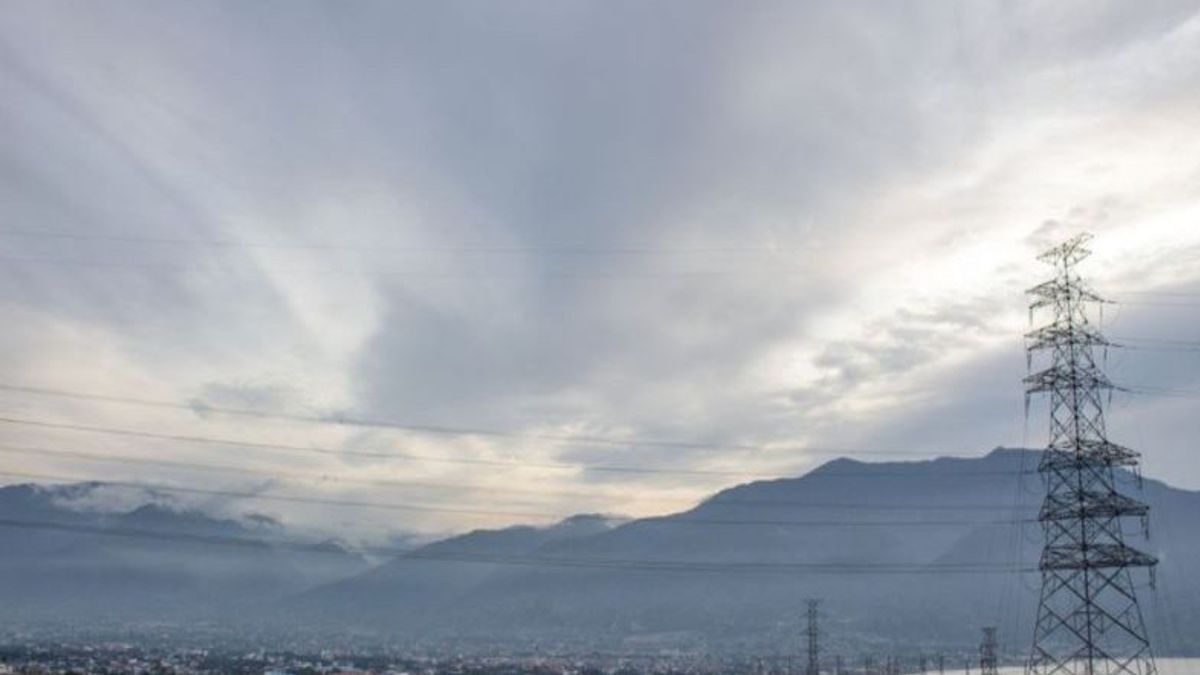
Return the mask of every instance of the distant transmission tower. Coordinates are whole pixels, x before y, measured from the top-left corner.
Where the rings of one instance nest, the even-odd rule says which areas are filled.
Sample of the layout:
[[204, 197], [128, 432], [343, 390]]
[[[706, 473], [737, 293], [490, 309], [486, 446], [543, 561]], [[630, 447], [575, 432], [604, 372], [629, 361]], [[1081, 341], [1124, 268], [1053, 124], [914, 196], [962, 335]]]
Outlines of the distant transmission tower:
[[806, 601], [807, 607], [807, 662], [806, 675], [820, 675], [819, 662], [819, 638], [818, 617], [819, 599], [810, 599]]
[[1027, 395], [1049, 394], [1050, 438], [1039, 466], [1047, 491], [1039, 516], [1046, 541], [1040, 561], [1042, 587], [1028, 674], [1033, 675], [1153, 675], [1157, 673], [1129, 569], [1154, 566], [1158, 560], [1126, 544], [1121, 524], [1126, 516], [1148, 518], [1148, 505], [1117, 492], [1116, 471], [1136, 468], [1139, 454], [1107, 440], [1103, 411], [1105, 397], [1115, 387], [1097, 365], [1093, 349], [1111, 345], [1089, 321], [1087, 308], [1103, 300], [1085, 285], [1074, 267], [1091, 253], [1085, 247], [1091, 236], [1082, 234], [1043, 253], [1039, 259], [1055, 267], [1053, 278], [1027, 291], [1033, 297], [1030, 312], [1046, 307], [1053, 311], [1053, 321], [1026, 335], [1030, 364], [1037, 353], [1049, 353], [1050, 366], [1025, 378]]
[[997, 629], [994, 627], [986, 627], [982, 629], [983, 637], [980, 648], [980, 675], [998, 675], [998, 663], [996, 633]]

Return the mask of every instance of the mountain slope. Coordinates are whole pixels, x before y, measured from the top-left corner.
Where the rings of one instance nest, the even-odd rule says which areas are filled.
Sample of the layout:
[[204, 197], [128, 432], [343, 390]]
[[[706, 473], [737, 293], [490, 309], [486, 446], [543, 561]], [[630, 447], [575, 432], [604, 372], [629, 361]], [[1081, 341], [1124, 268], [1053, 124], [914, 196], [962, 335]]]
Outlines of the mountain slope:
[[289, 610], [342, 623], [346, 610], [355, 614], [352, 623], [398, 626], [427, 621], [430, 617], [504, 572], [504, 568], [472, 562], [455, 562], [453, 558], [464, 556], [509, 556], [530, 554], [553, 542], [590, 536], [612, 528], [612, 521], [604, 516], [583, 515], [570, 518], [548, 528], [516, 526], [494, 531], [480, 530], [432, 543], [413, 552], [413, 556], [393, 559], [360, 575], [316, 589], [287, 603]]
[[219, 544], [232, 539], [254, 541], [287, 538], [280, 525], [261, 516], [244, 523], [148, 503], [126, 511], [100, 512], [77, 508], [78, 501], [105, 487], [101, 482], [61, 486], [16, 485], [0, 488], [0, 527], [5, 546], [0, 546], [0, 593], [6, 600], [8, 622], [32, 623], [59, 620], [150, 621], [221, 616], [229, 612], [271, 603], [309, 587], [363, 571], [368, 566], [361, 557], [339, 549], [323, 554], [300, 555], [265, 543], [233, 546]]
[[[387, 635], [486, 643], [553, 640], [613, 646], [719, 644], [730, 649], [778, 649], [794, 643], [803, 598], [820, 596], [837, 629], [829, 628], [830, 649], [888, 641], [918, 649], [922, 643], [974, 645], [980, 626], [998, 624], [1014, 643], [1025, 644], [1039, 578], [1015, 569], [1035, 567], [1041, 534], [1035, 519], [1042, 495], [1035, 453], [1000, 449], [982, 458], [893, 463], [831, 462], [803, 477], [745, 484], [721, 492], [689, 511], [662, 518], [640, 520], [592, 534], [539, 539], [523, 528], [448, 540], [422, 550], [425, 554], [462, 553], [485, 558], [520, 552], [526, 565], [403, 559], [375, 571], [308, 594], [307, 600], [336, 625], [355, 625]], [[1147, 480], [1143, 497], [1153, 505], [1153, 521], [1167, 534], [1142, 544], [1164, 558], [1160, 574], [1180, 601], [1171, 616], [1154, 615], [1151, 598], [1143, 605], [1153, 626], [1195, 628], [1197, 583], [1187, 569], [1195, 564], [1200, 537], [1192, 524], [1200, 511], [1200, 495]], [[643, 569], [606, 565], [579, 568], [575, 561], [724, 564], [714, 570]], [[793, 566], [775, 571], [747, 571], [746, 566]], [[1200, 648], [1183, 640], [1166, 651]], [[529, 565], [530, 559], [563, 564]]]

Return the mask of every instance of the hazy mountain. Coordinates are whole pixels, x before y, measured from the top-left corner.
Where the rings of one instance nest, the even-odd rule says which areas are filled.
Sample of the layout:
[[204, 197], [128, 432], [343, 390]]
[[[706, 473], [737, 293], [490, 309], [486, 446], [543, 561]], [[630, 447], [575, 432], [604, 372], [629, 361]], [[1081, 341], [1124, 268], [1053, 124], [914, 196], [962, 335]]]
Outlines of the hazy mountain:
[[[980, 625], [999, 625], [1004, 645], [1026, 646], [1040, 578], [1034, 572], [1042, 534], [1035, 519], [1042, 491], [1034, 453], [999, 449], [982, 458], [876, 463], [835, 460], [799, 478], [754, 482], [723, 490], [682, 514], [630, 521], [595, 515], [576, 516], [551, 527], [522, 526], [473, 532], [429, 544], [372, 566], [330, 541], [324, 554], [298, 554], [286, 545], [292, 536], [276, 522], [260, 517], [233, 521], [153, 503], [102, 512], [80, 507], [101, 483], [48, 488], [25, 485], [0, 489], [0, 586], [11, 622], [29, 624], [48, 619], [116, 622], [212, 619], [295, 635], [300, 628], [328, 637], [335, 632], [370, 640], [449, 646], [455, 648], [590, 646], [636, 651], [682, 646], [773, 653], [795, 653], [805, 597], [823, 597], [827, 653], [864, 651], [974, 649]], [[1160, 654], [1200, 653], [1200, 584], [1193, 572], [1200, 560], [1200, 494], [1146, 480], [1141, 496], [1152, 504], [1152, 539], [1137, 542], [1161, 557], [1158, 591], [1142, 588], [1143, 608]], [[246, 546], [217, 545], [233, 539], [250, 541]], [[1130, 492], [1138, 489], [1131, 476], [1124, 477]]]
[[460, 556], [507, 556], [531, 554], [552, 543], [595, 535], [611, 528], [615, 521], [600, 515], [579, 515], [549, 527], [516, 526], [498, 530], [480, 530], [429, 544], [413, 552], [413, 556], [394, 559], [358, 576], [317, 589], [288, 603], [291, 608], [340, 623], [348, 611], [355, 615], [348, 624], [394, 626], [409, 620], [422, 621], [460, 601], [471, 602], [472, 594], [506, 570], [500, 566], [452, 560]]
[[[357, 577], [307, 593], [289, 607], [305, 615], [402, 639], [450, 640], [463, 643], [578, 641], [630, 646], [721, 644], [730, 648], [795, 649], [804, 597], [824, 597], [829, 650], [887, 641], [916, 650], [957, 644], [968, 650], [976, 643], [980, 625], [998, 625], [1007, 644], [1027, 645], [1039, 578], [1034, 572], [1042, 534], [1035, 520], [1042, 493], [1035, 453], [999, 449], [982, 458], [878, 463], [836, 460], [800, 478], [749, 483], [720, 492], [690, 511], [662, 518], [638, 520], [589, 532], [566, 524], [546, 530], [521, 527], [474, 533], [433, 544]], [[1140, 544], [1161, 556], [1159, 592], [1143, 591], [1143, 607], [1163, 653], [1200, 650], [1195, 636], [1200, 628], [1200, 586], [1193, 573], [1200, 551], [1200, 493], [1175, 489], [1156, 481], [1146, 481], [1142, 496], [1153, 505], [1152, 520], [1158, 536]], [[703, 562], [705, 569], [676, 569]]]
[[363, 571], [368, 565], [362, 558], [329, 542], [324, 553], [298, 553], [287, 546], [293, 540], [279, 523], [258, 515], [243, 522], [217, 518], [195, 511], [180, 510], [149, 502], [126, 510], [93, 510], [79, 506], [105, 487], [102, 482], [59, 486], [16, 485], [0, 488], [0, 594], [5, 598], [7, 622], [162, 620], [186, 618], [218, 618], [253, 607], [265, 606], [310, 587]]

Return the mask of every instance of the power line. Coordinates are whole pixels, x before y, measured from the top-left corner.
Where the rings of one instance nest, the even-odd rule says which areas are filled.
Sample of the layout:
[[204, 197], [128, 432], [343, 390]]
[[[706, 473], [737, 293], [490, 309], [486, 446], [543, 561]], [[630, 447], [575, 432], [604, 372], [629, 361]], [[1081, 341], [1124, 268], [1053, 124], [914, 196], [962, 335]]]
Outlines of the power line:
[[[339, 415], [303, 415], [214, 406], [202, 403], [185, 403], [0, 383], [0, 390], [33, 395], [182, 410], [198, 414], [217, 414], [262, 419], [269, 419], [319, 424], [390, 429], [416, 433], [441, 435], [497, 437], [565, 443], [576, 443], [630, 447], [656, 447], [681, 449], [736, 450], [753, 452], [790, 450], [812, 454], [835, 455], [892, 456], [945, 456], [945, 453], [921, 450], [879, 450], [799, 446], [785, 447], [732, 443], [626, 438], [586, 434], [559, 434], [504, 430], [491, 428], [418, 424], [388, 420], [368, 419]], [[744, 472], [688, 470], [700, 474], [748, 476], [754, 475]], [[566, 465], [576, 469], [582, 465]]]
[[[678, 560], [575, 558], [523, 555], [500, 555], [440, 550], [407, 550], [383, 547], [365, 547], [354, 549], [358, 553], [418, 561], [425, 560], [520, 566], [586, 568], [665, 572], [752, 573], [795, 573], [872, 575], [877, 574], [990, 574], [998, 572], [1029, 573], [1033, 569], [1003, 565], [963, 564], [867, 563], [726, 562], [713, 562]], [[209, 534], [197, 534], [122, 527], [99, 527], [81, 524], [8, 518], [0, 518], [0, 527], [71, 532], [104, 536], [288, 551], [330, 554], [346, 554], [347, 550], [331, 547], [326, 543], [311, 543]]]
[[1200, 292], [1174, 291], [1122, 291], [1120, 295], [1162, 296], [1185, 297], [1196, 297], [1200, 298]]
[[[269, 494], [255, 491], [197, 488], [139, 481], [86, 478], [0, 469], [0, 475], [4, 476], [37, 480], [78, 482], [145, 490], [151, 492], [177, 493], [229, 497], [233, 498], [335, 506], [358, 507], [391, 510], [462, 514], [469, 515], [561, 519], [567, 516], [542, 512], [514, 511], [498, 511], [494, 509], [475, 509], [440, 507], [418, 504], [365, 501]], [[9, 450], [1, 446], [0, 450]]]
[[[766, 270], [760, 265], [748, 270], [664, 271], [639, 271], [563, 272], [552, 270], [526, 268], [504, 272], [482, 270], [438, 272], [431, 271], [380, 269], [364, 270], [361, 266], [343, 269], [335, 268], [286, 268], [261, 266], [247, 267], [246, 271], [284, 276], [333, 277], [359, 277], [374, 276], [437, 280], [479, 280], [544, 278], [549, 279], [684, 279], [695, 278], [764, 277], [777, 278], [782, 276], [809, 277], [813, 275], [812, 270], [792, 268]], [[5, 263], [48, 266], [104, 271], [203, 273], [217, 271], [227, 272], [235, 268], [229, 264], [187, 265], [156, 263], [135, 263], [131, 262], [16, 256], [0, 256], [0, 261]]]
[[1200, 341], [1196, 341], [1173, 339], [1155, 338], [1123, 337], [1113, 339], [1112, 346], [1127, 349], [1183, 350], [1200, 349]]
[[[337, 449], [245, 441], [233, 439], [165, 434], [135, 430], [52, 422], [0, 416], [0, 423], [119, 436], [268, 449], [308, 452], [324, 455], [361, 454], [355, 451], [342, 452]], [[804, 479], [882, 477], [893, 478], [902, 477], [923, 478], [975, 476], [1002, 476], [1015, 475], [1013, 471], [996, 470], [958, 471], [932, 476], [916, 471], [863, 470], [859, 471], [839, 469], [835, 471], [813, 471], [804, 475]], [[112, 455], [102, 455], [42, 448], [18, 448], [14, 446], [0, 446], [14, 451], [71, 456], [102, 461], [149, 463], [186, 468], [206, 468], [233, 471], [247, 470], [240, 466], [228, 465], [208, 465], [157, 459], [137, 459]], [[561, 465], [590, 470], [671, 475], [678, 474], [732, 475], [744, 477], [748, 474], [734, 473], [701, 472], [692, 470], [639, 467], [600, 467], [588, 465]], [[402, 487], [469, 488], [474, 486], [457, 483], [444, 483], [370, 480], [365, 482]], [[513, 461], [500, 463], [497, 459], [496, 464], [525, 468], [537, 468], [551, 465]], [[513, 488], [493, 488], [502, 492], [545, 495], [545, 490], [525, 490]], [[313, 480], [330, 481], [339, 479], [323, 474], [313, 476]], [[343, 479], [347, 482], [364, 482], [364, 479]], [[279, 472], [267, 472], [272, 476], [278, 476]], [[577, 496], [579, 491], [572, 491], [569, 495]], [[386, 453], [379, 453], [386, 457], [391, 457]]]
[[1132, 394], [1139, 395], [1158, 396], [1180, 398], [1200, 398], [1200, 391], [1157, 387], [1132, 387], [1122, 388], [1122, 390]]
[[580, 434], [546, 434], [473, 427], [457, 427], [349, 417], [341, 415], [300, 415], [215, 406], [201, 403], [184, 404], [178, 402], [109, 395], [0, 383], [0, 390], [44, 396], [183, 410], [199, 414], [212, 414], [346, 426], [384, 428], [425, 434], [498, 437], [607, 445], [660, 447], [684, 449], [715, 449], [762, 450], [761, 446], [683, 441], [632, 439]]
[[511, 467], [642, 474], [678, 474], [748, 478], [756, 475], [744, 472], [673, 468], [636, 467], [497, 460], [468, 458], [448, 458], [408, 453], [381, 452], [314, 446], [304, 446], [195, 435], [169, 434], [137, 430], [0, 416], [0, 424], [8, 424], [100, 434], [216, 445], [226, 445], [268, 450], [277, 450], [317, 454], [330, 456], [363, 457], [379, 459], [425, 461], [433, 463], [462, 464]]
[[[514, 488], [497, 488], [470, 484], [330, 477], [326, 474], [302, 474], [272, 470], [263, 470], [240, 466], [99, 454], [68, 450], [0, 445], [0, 452], [79, 459], [91, 462], [127, 464], [168, 468], [260, 475], [265, 477], [330, 483], [363, 484], [402, 488], [471, 490], [477, 492], [498, 492], [524, 495], [578, 497], [578, 492], [552, 492]], [[831, 502], [800, 502], [784, 500], [759, 500], [720, 499], [703, 502], [706, 507], [770, 506], [793, 508], [899, 510], [922, 511], [955, 510], [999, 510], [1010, 506], [967, 505], [957, 506], [938, 504], [890, 504], [860, 505]], [[484, 513], [521, 517], [566, 517], [560, 514], [551, 514], [523, 511], [500, 511], [490, 509]], [[27, 473], [1, 472], [5, 475], [18, 475], [29, 478], [42, 478], [50, 480], [89, 480], [78, 478]], [[259, 492], [219, 491], [227, 496], [268, 499]], [[402, 505], [395, 507], [407, 510], [445, 510], [429, 506]], [[337, 500], [289, 498], [285, 501], [310, 501], [321, 504], [333, 504]], [[344, 502], [349, 505], [388, 507], [378, 502]], [[164, 490], [186, 490], [167, 485], [152, 486]], [[186, 488], [203, 494], [213, 491]], [[771, 525], [787, 521], [763, 521]], [[139, 483], [138, 487], [153, 487]]]
[[[499, 279], [527, 279], [533, 277], [559, 279], [668, 279], [750, 277], [756, 276], [779, 277], [784, 276], [809, 277], [814, 274], [810, 269], [793, 267], [765, 270], [760, 264], [751, 269], [720, 271], [627, 271], [585, 273], [522, 269], [506, 273], [480, 270], [443, 272], [377, 269], [366, 272], [360, 267], [344, 269], [332, 268], [276, 268], [256, 266], [247, 270], [277, 275], [362, 277], [378, 276], [436, 280]], [[555, 253], [567, 255], [641, 255], [754, 254], [777, 257], [781, 251], [768, 249], [708, 248], [684, 249], [642, 247], [584, 247], [449, 246], [445, 247], [394, 247], [391, 251], [411, 253], [502, 254]], [[16, 264], [40, 265], [99, 270], [159, 272], [207, 272], [232, 269], [228, 263], [219, 265], [189, 265], [52, 257], [0, 256], [0, 262]], [[321, 250], [354, 250], [373, 251], [390, 250], [386, 247], [361, 245], [243, 242], [228, 240], [193, 240], [144, 237], [91, 237], [58, 232], [52, 238], [211, 246], [222, 248], [267, 248]], [[1200, 307], [1200, 303], [1133, 300], [1104, 300], [1106, 304], [1187, 308]], [[816, 247], [788, 247], [793, 250], [868, 250], [880, 247], [831, 245]], [[33, 233], [11, 231], [0, 236], [29, 237]], [[1188, 294], [1177, 294], [1176, 297], [1195, 297]]]
[[0, 231], [0, 237], [32, 239], [46, 239], [108, 242], [222, 248], [259, 248], [321, 250], [354, 250], [374, 252], [432, 253], [556, 253], [587, 255], [657, 255], [661, 254], [680, 255], [719, 253], [740, 253], [775, 255], [797, 250], [850, 250], [879, 249], [881, 246], [821, 244], [792, 245], [784, 249], [776, 247], [713, 246], [691, 248], [634, 245], [600, 246], [562, 244], [550, 245], [501, 245], [481, 243], [452, 245], [393, 245], [374, 243], [254, 241], [166, 237], [131, 234], [82, 233], [57, 231], [7, 229]]
[[[356, 277], [375, 276], [438, 280], [505, 279], [547, 278], [554, 279], [676, 279], [699, 278], [811, 276], [812, 270], [787, 268], [775, 270], [764, 269], [760, 266], [750, 270], [603, 271], [586, 272], [523, 268], [510, 270], [473, 269], [469, 271], [428, 271], [409, 269], [376, 269], [366, 270], [361, 266], [345, 268], [288, 268], [257, 266], [244, 268], [249, 271], [285, 276], [339, 276]], [[205, 272], [234, 270], [236, 265], [227, 264], [187, 265], [156, 263], [141, 263], [55, 258], [0, 256], [0, 262], [69, 267], [83, 269], [122, 271]]]
[[0, 416], [0, 423], [54, 429], [130, 437], [206, 444], [238, 446], [266, 450], [276, 450], [317, 454], [338, 457], [361, 457], [377, 459], [422, 461], [433, 463], [568, 470], [584, 470], [620, 473], [660, 473], [743, 477], [751, 477], [755, 475], [743, 472], [686, 469], [664, 469], [649, 467], [606, 466], [541, 462], [514, 461], [468, 458], [448, 458], [402, 452], [384, 452], [252, 441], [222, 437], [162, 433], [137, 430]]
[[1118, 343], [1136, 342], [1165, 344], [1169, 345], [1188, 346], [1200, 347], [1200, 341], [1195, 341], [1155, 338], [1133, 337], [1114, 337], [1113, 340]]
[[1121, 300], [1119, 301], [1105, 301], [1111, 304], [1138, 306], [1169, 307], [1189, 308], [1200, 307], [1200, 303], [1188, 302], [1149, 301], [1135, 300]]
[[[351, 500], [269, 494], [261, 492], [187, 487], [139, 481], [93, 479], [42, 473], [16, 471], [0, 469], [0, 475], [38, 480], [81, 482], [144, 490], [151, 492], [191, 494], [330, 506], [360, 507], [392, 510], [491, 516], [513, 516], [557, 520], [569, 518], [571, 514], [522, 511], [518, 512], [433, 506], [421, 504]], [[676, 526], [759, 526], [782, 527], [892, 527], [901, 526], [930, 527], [1011, 524], [1011, 519], [999, 520], [969, 520], [959, 519], [937, 520], [890, 519], [886, 520], [861, 520], [839, 519], [811, 520], [717, 519], [689, 517], [678, 515], [627, 519], [629, 523]]]
[[1116, 344], [1112, 346], [1122, 349], [1136, 351], [1168, 352], [1179, 353], [1193, 353], [1200, 352], [1200, 346], [1195, 347], [1163, 345], [1142, 345], [1120, 344]]
[[[736, 506], [774, 506], [790, 508], [797, 507], [828, 509], [867, 510], [962, 511], [1013, 511], [1013, 504], [968, 504], [956, 505], [940, 503], [934, 504], [912, 503], [885, 503], [881, 502], [869, 503], [823, 502], [759, 499], [728, 499], [720, 497], [704, 501], [703, 505], [707, 507]], [[1031, 475], [1037, 472], [1025, 471], [1021, 473]], [[1003, 475], [1017, 475], [1017, 472], [1008, 472]], [[1002, 472], [990, 473], [984, 475], [998, 475]], [[966, 475], [981, 475], [972, 473]]]
[[[0, 451], [77, 459], [91, 461], [180, 469], [210, 471], [256, 475], [274, 479], [283, 478], [295, 480], [304, 480], [320, 483], [341, 483], [396, 488], [472, 490], [478, 492], [545, 496], [559, 494], [570, 497], [570, 493], [552, 493], [544, 491], [506, 487], [498, 487], [441, 482], [359, 478], [336, 476], [325, 473], [313, 473], [309, 474], [260, 469], [239, 465], [190, 462], [156, 458], [132, 457], [43, 448], [0, 445]], [[505, 515], [535, 515], [519, 512], [510, 512]]]
[[1114, 338], [1113, 346], [1127, 350], [1144, 351], [1189, 352], [1200, 352], [1200, 341], [1194, 341], [1146, 338]]

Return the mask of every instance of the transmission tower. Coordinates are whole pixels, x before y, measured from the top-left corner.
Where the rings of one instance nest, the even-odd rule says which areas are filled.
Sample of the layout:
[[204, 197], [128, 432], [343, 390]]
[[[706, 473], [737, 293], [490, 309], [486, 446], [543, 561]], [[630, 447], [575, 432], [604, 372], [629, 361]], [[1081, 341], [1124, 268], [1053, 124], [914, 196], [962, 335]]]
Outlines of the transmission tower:
[[806, 675], [820, 675], [819, 664], [819, 640], [818, 617], [819, 599], [810, 599], [806, 601], [807, 607], [807, 627], [806, 631], [807, 641], [807, 662]]
[[1053, 266], [1055, 277], [1028, 290], [1033, 299], [1029, 313], [1046, 307], [1054, 313], [1052, 321], [1026, 335], [1030, 365], [1037, 354], [1049, 354], [1049, 366], [1025, 378], [1026, 395], [1049, 395], [1049, 441], [1039, 466], [1047, 491], [1039, 516], [1046, 540], [1039, 564], [1042, 586], [1028, 675], [1154, 675], [1156, 671], [1130, 571], [1134, 567], [1154, 567], [1157, 559], [1126, 544], [1121, 523], [1127, 517], [1148, 518], [1148, 505], [1117, 491], [1117, 471], [1136, 470], [1139, 454], [1108, 440], [1104, 420], [1104, 399], [1115, 387], [1098, 366], [1093, 350], [1111, 345], [1090, 321], [1088, 308], [1103, 301], [1080, 279], [1075, 266], [1091, 253], [1085, 246], [1091, 236], [1082, 234], [1043, 253], [1039, 259]]
[[998, 630], [994, 627], [986, 627], [982, 629], [983, 637], [980, 648], [980, 675], [998, 675], [998, 666], [996, 632]]

